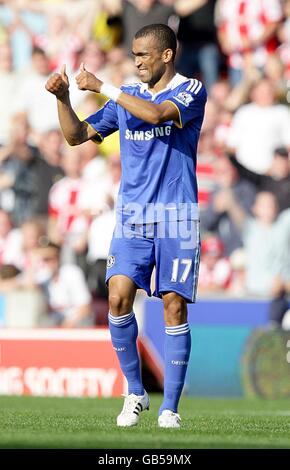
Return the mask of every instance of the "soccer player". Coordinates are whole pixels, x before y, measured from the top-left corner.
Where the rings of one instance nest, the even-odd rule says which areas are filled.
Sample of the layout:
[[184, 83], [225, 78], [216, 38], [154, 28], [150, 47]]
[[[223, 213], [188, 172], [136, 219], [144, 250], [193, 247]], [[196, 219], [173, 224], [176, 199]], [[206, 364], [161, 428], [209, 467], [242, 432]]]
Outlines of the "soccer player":
[[206, 90], [198, 79], [189, 79], [175, 72], [176, 37], [173, 31], [165, 24], [153, 24], [144, 27], [137, 32], [133, 40], [132, 51], [141, 82], [118, 88], [102, 82], [81, 65], [76, 81], [79, 89], [105, 94], [109, 99], [103, 108], [84, 121], [80, 121], [71, 107], [69, 96], [69, 82], [63, 65], [61, 73], [52, 75], [45, 88], [56, 96], [60, 123], [66, 140], [73, 146], [92, 139], [99, 142], [119, 128], [121, 149], [122, 177], [117, 206], [117, 221], [108, 257], [106, 278], [109, 288], [109, 325], [113, 346], [117, 353], [121, 368], [128, 382], [128, 394], [125, 398], [123, 410], [117, 418], [117, 426], [133, 426], [138, 424], [140, 412], [149, 408], [149, 397], [142, 384], [139, 359], [136, 343], [138, 332], [133, 306], [136, 290], [141, 287], [150, 295], [150, 279], [154, 266], [156, 270], [156, 287], [154, 295], [163, 299], [165, 326], [165, 351], [164, 398], [159, 411], [158, 426], [169, 428], [179, 428], [181, 420], [178, 411], [178, 404], [184, 384], [191, 346], [190, 328], [187, 319], [187, 304], [195, 301], [200, 249], [196, 175], [196, 150], [206, 102]]

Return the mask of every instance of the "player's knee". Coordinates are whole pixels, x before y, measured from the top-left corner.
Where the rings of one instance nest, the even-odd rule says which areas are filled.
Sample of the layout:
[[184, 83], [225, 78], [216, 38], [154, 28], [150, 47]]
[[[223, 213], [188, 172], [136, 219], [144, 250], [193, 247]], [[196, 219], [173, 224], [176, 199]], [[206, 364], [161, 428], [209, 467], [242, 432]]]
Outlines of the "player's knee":
[[174, 326], [182, 324], [187, 321], [187, 311], [186, 302], [183, 298], [178, 295], [174, 293], [170, 293], [165, 295], [163, 299], [164, 303], [165, 320], [166, 326]]
[[125, 315], [131, 312], [132, 310], [132, 304], [131, 299], [118, 293], [119, 292], [113, 292], [109, 294], [109, 303], [110, 311], [113, 315], [120, 316]]

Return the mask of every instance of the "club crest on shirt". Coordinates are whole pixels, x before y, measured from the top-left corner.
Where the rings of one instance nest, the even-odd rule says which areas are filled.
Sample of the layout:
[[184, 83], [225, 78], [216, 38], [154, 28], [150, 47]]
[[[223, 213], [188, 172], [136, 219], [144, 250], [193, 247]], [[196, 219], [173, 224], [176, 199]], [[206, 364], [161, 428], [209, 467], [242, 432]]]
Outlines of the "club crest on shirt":
[[190, 94], [185, 91], [181, 92], [175, 97], [176, 100], [187, 107], [189, 106], [189, 105], [193, 100], [194, 99], [191, 94]]
[[115, 257], [113, 255], [109, 255], [107, 261], [107, 268], [111, 268], [115, 263]]

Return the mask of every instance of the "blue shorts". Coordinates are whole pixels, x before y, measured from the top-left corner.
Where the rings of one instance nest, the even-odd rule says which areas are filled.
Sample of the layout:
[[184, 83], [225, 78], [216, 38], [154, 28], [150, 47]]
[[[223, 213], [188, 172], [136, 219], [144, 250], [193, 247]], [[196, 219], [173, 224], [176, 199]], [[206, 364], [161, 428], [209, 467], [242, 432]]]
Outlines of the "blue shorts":
[[150, 288], [152, 271], [155, 266], [155, 289], [154, 296], [161, 297], [163, 292], [175, 292], [182, 296], [189, 303], [195, 302], [200, 255], [199, 220], [185, 220], [181, 221], [159, 222], [153, 224], [129, 225], [116, 224], [107, 262], [106, 283], [114, 275], [124, 275], [133, 280], [137, 287], [143, 289], [151, 296]]

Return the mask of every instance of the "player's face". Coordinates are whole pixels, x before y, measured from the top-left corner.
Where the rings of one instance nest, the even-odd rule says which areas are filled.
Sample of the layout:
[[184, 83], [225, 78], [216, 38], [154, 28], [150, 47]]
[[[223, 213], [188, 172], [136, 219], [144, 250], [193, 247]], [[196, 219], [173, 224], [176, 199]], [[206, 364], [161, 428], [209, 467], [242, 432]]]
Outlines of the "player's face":
[[166, 68], [163, 59], [163, 54], [158, 46], [157, 40], [151, 35], [139, 38], [133, 40], [133, 45], [132, 52], [135, 58], [135, 64], [138, 70], [139, 75], [142, 82], [150, 84], [152, 86], [159, 81], [165, 72]]

